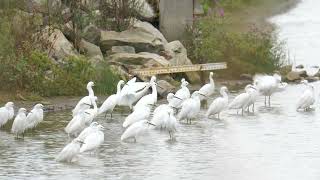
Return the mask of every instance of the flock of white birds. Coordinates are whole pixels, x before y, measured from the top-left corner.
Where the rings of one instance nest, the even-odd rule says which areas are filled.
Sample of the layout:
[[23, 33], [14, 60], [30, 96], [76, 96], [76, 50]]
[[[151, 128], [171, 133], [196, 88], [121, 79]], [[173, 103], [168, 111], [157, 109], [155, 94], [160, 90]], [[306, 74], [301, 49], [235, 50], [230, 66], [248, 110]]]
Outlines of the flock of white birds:
[[[88, 152], [95, 153], [104, 141], [104, 127], [98, 123], [94, 121], [97, 116], [110, 113], [112, 119], [112, 112], [116, 106], [127, 106], [133, 111], [125, 119], [122, 125], [125, 130], [121, 137], [121, 141], [127, 141], [131, 138], [135, 143], [138, 136], [143, 134], [151, 129], [164, 131], [168, 133], [171, 139], [175, 139], [175, 134], [178, 122], [185, 120], [189, 124], [198, 117], [201, 107], [201, 101], [207, 101], [212, 98], [215, 90], [215, 84], [213, 78], [213, 73], [211, 72], [209, 78], [210, 82], [191, 94], [188, 88], [189, 83], [184, 79], [181, 80], [181, 87], [175, 94], [170, 92], [167, 96], [167, 104], [163, 104], [156, 107], [158, 98], [156, 78], [154, 75], [149, 82], [137, 82], [135, 77], [127, 82], [120, 80], [117, 85], [117, 92], [106, 99], [99, 109], [97, 105], [97, 98], [94, 94], [93, 88], [94, 84], [92, 81], [87, 84], [88, 96], [83, 97], [77, 104], [72, 111], [72, 119], [64, 129], [70, 138], [74, 138], [70, 143], [65, 146], [56, 158], [57, 161], [66, 162], [70, 162], [75, 161], [78, 154]], [[284, 91], [287, 84], [282, 82], [281, 77], [277, 74], [272, 75], [255, 75], [253, 84], [246, 85], [244, 93], [238, 94], [229, 104], [228, 89], [224, 86], [220, 88], [221, 97], [214, 99], [207, 109], [205, 116], [209, 118], [216, 115], [219, 120], [221, 112], [230, 109], [240, 110], [243, 116], [245, 111], [250, 112], [250, 106], [253, 113], [254, 111], [254, 105], [259, 95], [265, 96], [265, 106], [271, 106], [270, 98], [273, 93]], [[18, 139], [21, 134], [23, 138], [25, 130], [35, 128], [43, 119], [43, 104], [38, 104], [27, 114], [26, 108], [20, 108], [13, 122], [11, 131]], [[315, 102], [315, 97], [314, 86], [306, 81], [301, 81], [307, 87], [297, 102], [297, 110], [302, 110], [307, 111]], [[5, 106], [0, 108], [0, 127], [4, 125], [14, 117], [14, 104], [8, 101]], [[151, 86], [152, 92], [148, 93]]]

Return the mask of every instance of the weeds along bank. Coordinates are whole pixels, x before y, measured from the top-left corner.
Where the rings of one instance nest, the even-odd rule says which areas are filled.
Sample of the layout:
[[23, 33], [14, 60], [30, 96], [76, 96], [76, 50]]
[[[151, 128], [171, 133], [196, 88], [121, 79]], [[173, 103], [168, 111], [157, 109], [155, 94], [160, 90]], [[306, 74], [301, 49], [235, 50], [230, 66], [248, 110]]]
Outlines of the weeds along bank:
[[188, 50], [190, 57], [194, 63], [221, 62], [223, 61], [228, 63], [228, 70], [221, 72], [221, 77], [234, 79], [239, 78], [241, 74], [270, 73], [276, 71], [283, 66], [288, 64], [289, 60], [286, 52], [284, 48], [285, 43], [278, 41], [276, 35], [273, 30], [272, 26], [265, 21], [271, 15], [270, 12], [278, 13], [278, 8], [284, 6], [283, 3], [288, 3], [286, 7], [289, 7], [289, 3], [293, 3], [296, 1], [273, 1], [267, 2], [259, 0], [243, 0], [227, 1], [205, 1], [205, 7], [207, 15], [203, 17], [198, 17], [195, 21], [194, 25], [187, 30], [185, 35], [184, 42]]

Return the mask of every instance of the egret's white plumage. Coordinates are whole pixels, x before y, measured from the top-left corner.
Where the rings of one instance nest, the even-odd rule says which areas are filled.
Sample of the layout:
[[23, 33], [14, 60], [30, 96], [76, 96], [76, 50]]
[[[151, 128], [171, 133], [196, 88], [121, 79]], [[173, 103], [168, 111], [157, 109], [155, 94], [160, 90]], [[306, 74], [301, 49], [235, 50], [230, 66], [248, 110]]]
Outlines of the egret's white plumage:
[[249, 87], [248, 92], [250, 96], [250, 98], [248, 102], [247, 109], [248, 107], [248, 112], [250, 112], [250, 106], [252, 106], [252, 112], [254, 112], [255, 104], [256, 101], [259, 95], [259, 91], [255, 86], [251, 86], [254, 88], [250, 88]]
[[213, 95], [214, 93], [215, 88], [215, 84], [213, 78], [213, 72], [210, 72], [209, 77], [209, 83], [206, 84], [199, 89], [199, 93], [203, 94], [204, 95], [206, 96], [201, 96], [200, 99], [201, 101], [206, 99], [206, 97], [209, 97]]
[[14, 115], [14, 111], [13, 106], [14, 108], [14, 103], [12, 102], [7, 102], [4, 107], [1, 107], [0, 110], [0, 127], [4, 125], [9, 121], [7, 120], [11, 120], [12, 119]]
[[153, 115], [151, 122], [156, 125], [156, 128], [161, 129], [163, 129], [165, 126], [165, 118], [167, 115], [168, 114], [164, 112], [173, 111], [173, 109], [169, 104], [174, 95], [173, 93], [169, 93], [167, 96], [167, 98], [168, 104], [164, 104], [160, 105], [154, 110]]
[[28, 114], [26, 118], [26, 129], [30, 129], [36, 127], [39, 123], [43, 121], [43, 116], [44, 118], [43, 111], [43, 107], [45, 107], [41, 104], [36, 104], [32, 110]]
[[83, 140], [90, 134], [96, 131], [97, 127], [98, 127], [99, 123], [95, 122], [92, 122], [89, 127], [87, 127], [82, 131], [81, 132], [77, 138], [78, 139], [81, 141], [85, 141]]
[[141, 106], [137, 108], [134, 111], [126, 117], [124, 122], [123, 123], [123, 127], [125, 128], [131, 125], [136, 122], [146, 119], [148, 119], [150, 117], [151, 111], [151, 106]]
[[234, 98], [230, 104], [228, 106], [229, 109], [238, 109], [236, 110], [241, 109], [242, 111], [242, 115], [244, 111], [248, 106], [250, 102], [251, 95], [250, 94], [250, 89], [255, 88], [250, 84], [245, 87], [245, 92], [240, 94]]
[[167, 109], [167, 111], [163, 111], [165, 114], [166, 115], [162, 118], [164, 119], [163, 126], [162, 130], [164, 130], [168, 132], [171, 140], [172, 139], [174, 138], [174, 135], [177, 130], [177, 120], [175, 116], [174, 117], [174, 113], [173, 109]]
[[171, 100], [170, 104], [171, 106], [176, 108], [180, 108], [181, 105], [183, 101], [189, 98], [190, 98], [190, 92], [187, 86], [188, 86], [189, 83], [183, 78], [181, 81], [181, 87], [175, 94], [173, 99]]
[[17, 136], [20, 136], [18, 135], [23, 134], [26, 128], [26, 109], [24, 108], [20, 108], [18, 111], [18, 113], [14, 120], [13, 124], [12, 125], [11, 132]]
[[196, 117], [200, 111], [201, 104], [200, 101], [200, 96], [205, 96], [201, 94], [200, 95], [199, 91], [195, 91], [192, 95], [192, 96], [193, 97], [189, 98], [182, 103], [180, 112], [178, 114], [178, 118], [176, 119], [181, 120], [185, 119], [188, 120], [186, 121], [191, 123], [191, 120], [195, 118], [197, 118]]
[[[82, 112], [90, 108], [91, 105], [93, 105], [92, 101], [92, 97], [94, 97], [94, 92], [92, 88], [94, 86], [94, 82], [90, 81], [91, 82], [88, 82], [87, 86], [88, 96], [83, 97], [77, 104], [73, 110], [72, 109], [73, 116], [74, 116], [80, 112]], [[80, 106], [83, 104], [87, 104], [89, 106]]]
[[147, 95], [146, 95], [140, 99], [134, 107], [134, 109], [144, 106], [155, 105], [157, 101], [157, 87], [156, 89], [157, 84], [154, 82], [152, 82], [151, 85], [152, 89], [152, 93]]
[[104, 141], [104, 132], [103, 134], [104, 127], [100, 125], [99, 124], [95, 131], [90, 133], [83, 141], [84, 143], [80, 149], [80, 153], [87, 152], [95, 151], [96, 150], [101, 146]]
[[122, 106], [126, 106], [130, 107], [131, 110], [132, 108], [134, 103], [136, 102], [147, 93], [150, 87], [150, 86], [149, 82], [144, 88], [143, 90], [136, 92], [128, 92], [124, 94], [120, 94], [122, 95], [120, 97], [117, 105]]
[[125, 82], [122, 80], [120, 80], [117, 85], [117, 93], [112, 95], [107, 98], [101, 106], [98, 111], [98, 114], [101, 114], [106, 112], [107, 113], [111, 113], [111, 117], [112, 115], [113, 110], [118, 103], [118, 102], [120, 98], [121, 87]]
[[307, 87], [303, 93], [300, 97], [297, 104], [297, 110], [298, 110], [302, 109], [306, 111], [307, 110], [315, 103], [315, 96], [314, 87], [313, 85], [308, 83], [305, 79], [302, 83], [306, 85]]
[[136, 143], [137, 136], [144, 134], [148, 129], [149, 125], [151, 125], [155, 126], [155, 125], [151, 123], [147, 120], [143, 120], [136, 122], [127, 128], [124, 133], [123, 133], [121, 137], [121, 141], [124, 141], [128, 139], [133, 138]]
[[58, 155], [56, 158], [56, 161], [61, 162], [70, 162], [68, 163], [75, 161], [76, 158], [80, 151], [81, 144], [83, 143], [83, 142], [77, 139], [74, 139], [71, 143], [67, 144]]
[[214, 100], [209, 107], [208, 111], [207, 109], [206, 117], [208, 117], [212, 115], [218, 114], [218, 118], [220, 118], [220, 114], [223, 110], [227, 109], [228, 105], [228, 96], [227, 92], [228, 90], [227, 88], [223, 86], [220, 90], [220, 95], [221, 93], [222, 97], [219, 97]]
[[271, 101], [270, 103], [271, 96], [273, 93], [284, 90], [285, 86], [281, 86], [282, 82], [281, 81], [281, 76], [277, 75], [279, 74], [274, 74], [273, 76], [267, 75], [261, 75], [257, 74], [259, 75], [255, 75], [254, 80], [254, 85], [258, 88], [260, 93], [265, 96], [265, 105], [267, 105], [267, 97], [269, 98], [268, 101], [268, 105], [271, 106]]

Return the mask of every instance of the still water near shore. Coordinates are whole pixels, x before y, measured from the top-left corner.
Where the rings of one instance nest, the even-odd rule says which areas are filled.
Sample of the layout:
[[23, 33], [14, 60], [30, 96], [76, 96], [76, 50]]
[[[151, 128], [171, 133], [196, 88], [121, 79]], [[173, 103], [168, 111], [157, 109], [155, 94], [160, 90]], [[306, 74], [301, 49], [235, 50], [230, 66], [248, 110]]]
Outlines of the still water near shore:
[[[0, 130], [0, 179], [124, 179], [133, 180], [150, 179], [154, 180], [163, 179], [190, 179], [209, 180], [213, 179], [226, 180], [274, 180], [279, 179], [302, 180], [320, 180], [320, 140], [320, 110], [317, 102], [314, 112], [296, 112], [295, 105], [298, 96], [304, 89], [304, 85], [289, 85], [286, 91], [276, 94], [272, 98], [272, 108], [264, 107], [263, 103], [264, 99], [261, 96], [256, 105], [256, 113], [244, 116], [236, 115], [236, 111], [226, 111], [221, 115], [222, 120], [203, 118], [204, 111], [203, 109], [198, 119], [189, 125], [180, 122], [176, 136], [176, 141], [168, 141], [168, 135], [152, 130], [145, 136], [139, 138], [137, 143], [127, 143], [119, 141], [123, 131], [122, 124], [127, 114], [116, 113], [113, 120], [99, 116], [96, 120], [105, 127], [105, 141], [98, 155], [85, 154], [80, 156], [77, 162], [72, 164], [58, 163], [53, 160], [59, 152], [70, 140], [64, 132], [64, 128], [71, 119], [71, 112], [46, 113], [44, 122], [33, 132], [27, 134], [24, 140], [18, 140], [7, 130]], [[296, 8], [289, 12], [272, 19], [278, 25], [281, 38], [286, 39], [291, 53], [295, 55], [297, 64], [315, 65], [320, 63], [317, 59], [317, 49], [320, 45], [317, 41], [320, 36], [320, 11], [316, 8], [320, 7], [320, 2], [313, 0], [303, 0]], [[320, 82], [314, 83], [316, 89], [320, 89]], [[231, 99], [237, 94], [231, 94]]]

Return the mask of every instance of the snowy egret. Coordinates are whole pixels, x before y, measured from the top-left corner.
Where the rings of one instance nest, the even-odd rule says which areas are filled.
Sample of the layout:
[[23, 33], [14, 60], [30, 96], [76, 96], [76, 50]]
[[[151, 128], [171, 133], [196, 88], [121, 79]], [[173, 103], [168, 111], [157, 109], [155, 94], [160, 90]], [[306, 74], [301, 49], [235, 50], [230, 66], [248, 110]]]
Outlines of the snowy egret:
[[173, 109], [167, 109], [167, 111], [162, 111], [167, 115], [164, 118], [163, 128], [162, 129], [168, 132], [170, 137], [170, 139], [174, 139], [174, 135], [177, 130], [177, 120], [175, 116], [174, 117], [174, 113]]
[[26, 120], [26, 128], [29, 129], [36, 127], [39, 123], [43, 121], [43, 107], [45, 107], [41, 104], [36, 104], [32, 110], [28, 114]]
[[156, 128], [159, 129], [163, 129], [165, 125], [165, 118], [167, 115], [167, 113], [165, 112], [172, 111], [173, 111], [173, 109], [169, 104], [174, 95], [173, 93], [169, 93], [167, 96], [167, 98], [168, 104], [162, 104], [155, 108], [151, 122], [156, 125]]
[[13, 106], [14, 108], [14, 103], [12, 102], [7, 102], [4, 107], [1, 107], [0, 110], [0, 127], [4, 125], [9, 121], [7, 120], [11, 120], [12, 119], [14, 115], [14, 111]]
[[248, 92], [250, 96], [250, 99], [249, 99], [247, 107], [248, 113], [250, 112], [250, 106], [252, 106], [252, 111], [254, 114], [255, 108], [255, 103], [259, 95], [259, 93], [258, 89], [254, 86], [251, 86], [254, 88], [250, 88], [249, 87]]
[[74, 139], [71, 143], [67, 144], [58, 155], [55, 160], [58, 162], [70, 162], [68, 163], [75, 161], [78, 154], [79, 154], [81, 145], [84, 143], [78, 139]]
[[123, 133], [121, 137], [121, 141], [124, 141], [128, 139], [133, 138], [135, 143], [136, 141], [138, 136], [143, 134], [148, 130], [149, 126], [149, 125], [156, 126], [147, 120], [143, 120], [141, 121], [136, 122], [126, 129], [124, 133]]
[[[79, 113], [75, 115], [65, 128], [65, 132], [70, 136], [76, 136], [84, 129], [89, 125], [91, 124], [94, 119], [98, 114], [98, 110], [95, 97], [91, 97], [92, 99], [93, 104], [94, 108], [88, 109], [83, 112], [79, 112]], [[86, 104], [81, 104], [80, 107], [81, 109], [81, 106], [86, 106]]]
[[258, 89], [261, 94], [265, 96], [265, 107], [267, 104], [267, 96], [268, 98], [268, 105], [271, 106], [271, 95], [276, 92], [284, 90], [285, 86], [283, 87], [279, 86], [282, 84], [281, 80], [281, 76], [277, 74], [272, 75], [274, 76], [266, 75], [261, 75], [257, 74], [259, 75], [255, 75], [254, 80], [254, 84]]
[[125, 118], [125, 121], [123, 123], [123, 127], [126, 128], [134, 123], [142, 120], [147, 119], [150, 117], [151, 113], [151, 104], [150, 106], [146, 105], [147, 106], [142, 106], [135, 108], [135, 110]]
[[190, 98], [190, 92], [187, 86], [190, 84], [183, 78], [181, 81], [181, 87], [175, 94], [173, 99], [171, 100], [170, 105], [175, 108], [180, 108], [181, 105], [183, 101], [189, 98]]
[[155, 105], [157, 101], [157, 87], [156, 89], [157, 84], [155, 82], [151, 82], [153, 83], [150, 83], [152, 88], [152, 93], [147, 95], [146, 95], [140, 99], [134, 107], [134, 109], [138, 108], [142, 106], [151, 105]]
[[220, 119], [220, 113], [228, 107], [228, 93], [227, 95], [228, 90], [227, 87], [223, 86], [220, 90], [220, 95], [221, 93], [222, 97], [219, 97], [214, 100], [209, 107], [208, 111], [207, 109], [206, 117], [208, 117], [212, 115], [218, 114], [218, 119]]
[[13, 121], [11, 132], [17, 136], [15, 137], [19, 137], [20, 134], [24, 135], [23, 134], [26, 128], [26, 114], [27, 110], [24, 108], [20, 108], [18, 111], [18, 113], [14, 120], [14, 123]]
[[135, 92], [131, 92], [121, 93], [121, 95], [117, 105], [122, 106], [128, 106], [132, 111], [133, 107], [132, 109], [134, 103], [136, 102], [147, 93], [151, 85], [149, 83], [143, 88], [145, 89]]
[[213, 72], [210, 72], [209, 79], [209, 83], [206, 84], [200, 88], [199, 93], [203, 94], [204, 95], [206, 96], [201, 96], [200, 99], [201, 101], [206, 99], [206, 97], [209, 97], [213, 95], [215, 88], [215, 84], [213, 78]]
[[178, 114], [178, 118], [177, 118], [179, 121], [185, 119], [188, 121], [186, 122], [191, 124], [191, 120], [197, 117], [198, 113], [200, 112], [201, 104], [200, 100], [200, 96], [206, 96], [202, 94], [198, 92], [200, 91], [195, 91], [190, 98], [186, 100], [182, 103], [180, 112]]
[[80, 153], [87, 152], [97, 151], [97, 149], [101, 146], [104, 141], [104, 132], [103, 134], [104, 127], [102, 125], [98, 125], [95, 131], [90, 133], [83, 141], [84, 143], [80, 149]]
[[125, 82], [122, 80], [120, 80], [117, 85], [117, 93], [110, 96], [106, 99], [99, 109], [98, 114], [102, 114], [102, 113], [106, 112], [106, 116], [108, 112], [109, 113], [111, 114], [111, 118], [112, 118], [112, 114], [113, 110], [118, 103], [118, 102], [120, 98], [121, 87]]
[[[77, 104], [73, 110], [72, 111], [74, 117], [77, 113], [87, 110], [85, 109], [89, 109], [91, 105], [93, 105], [91, 99], [92, 101], [92, 97], [94, 97], [94, 92], [93, 90], [94, 82], [90, 81], [91, 82], [88, 82], [87, 86], [88, 96], [83, 97]], [[81, 106], [81, 104], [89, 104], [90, 106]]]
[[85, 141], [84, 140], [87, 136], [93, 132], [95, 132], [99, 124], [100, 123], [94, 122], [92, 122], [89, 127], [85, 128], [79, 135], [77, 138], [78, 139], [81, 141]]
[[297, 111], [301, 109], [302, 109], [306, 111], [310, 109], [310, 105], [311, 107], [315, 102], [315, 96], [314, 87], [313, 85], [308, 83], [308, 81], [304, 80], [301, 82], [308, 87], [307, 88], [300, 97], [297, 104]]
[[242, 116], [244, 112], [244, 111], [248, 106], [250, 102], [251, 95], [250, 93], [250, 89], [254, 89], [255, 91], [255, 87], [252, 85], [250, 84], [245, 87], [245, 92], [240, 94], [233, 99], [233, 100], [228, 106], [229, 109], [236, 109], [238, 115], [238, 109], [241, 109], [242, 111]]

